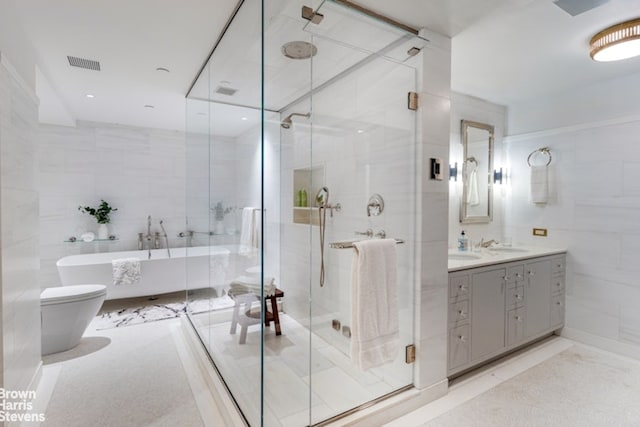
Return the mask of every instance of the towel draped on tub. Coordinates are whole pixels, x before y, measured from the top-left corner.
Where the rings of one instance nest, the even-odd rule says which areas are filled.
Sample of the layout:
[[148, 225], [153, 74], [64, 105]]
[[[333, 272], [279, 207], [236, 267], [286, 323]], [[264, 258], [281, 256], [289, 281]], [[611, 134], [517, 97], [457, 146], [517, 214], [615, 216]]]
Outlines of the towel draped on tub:
[[355, 252], [352, 264], [352, 323], [351, 356], [356, 366], [364, 370], [385, 364], [393, 361], [398, 353], [400, 344], [397, 293], [396, 241], [392, 239], [372, 239], [354, 243]]
[[140, 259], [136, 258], [124, 258], [120, 259], [115, 259], [112, 261], [113, 277], [113, 281], [114, 285], [128, 285], [138, 283], [141, 279], [141, 266]]

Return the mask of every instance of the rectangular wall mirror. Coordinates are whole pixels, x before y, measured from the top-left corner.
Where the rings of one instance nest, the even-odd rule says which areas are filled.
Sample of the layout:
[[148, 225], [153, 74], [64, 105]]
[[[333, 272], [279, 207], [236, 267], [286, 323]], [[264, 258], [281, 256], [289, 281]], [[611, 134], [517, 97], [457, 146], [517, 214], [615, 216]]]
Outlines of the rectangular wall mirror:
[[461, 141], [463, 145], [463, 163], [462, 167], [463, 185], [463, 192], [460, 204], [460, 223], [489, 223], [492, 219], [492, 182], [491, 178], [493, 167], [494, 127], [490, 125], [466, 120], [461, 120]]

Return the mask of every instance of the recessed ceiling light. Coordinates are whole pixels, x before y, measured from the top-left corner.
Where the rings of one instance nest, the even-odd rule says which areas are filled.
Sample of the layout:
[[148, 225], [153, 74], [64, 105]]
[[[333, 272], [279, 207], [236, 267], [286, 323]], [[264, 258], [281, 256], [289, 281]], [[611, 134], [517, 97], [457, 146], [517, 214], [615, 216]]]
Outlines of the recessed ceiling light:
[[249, 119], [246, 117], [241, 117], [242, 122], [243, 121], [247, 121]]
[[359, 130], [358, 128], [357, 133], [360, 134], [364, 133], [364, 130], [360, 129]]
[[145, 107], [143, 108], [148, 108], [153, 109], [154, 107], [153, 105], [147, 104], [143, 106]]
[[85, 94], [86, 98], [92, 99], [95, 98], [95, 95], [91, 94], [86, 94], [86, 96]]
[[158, 67], [157, 66], [156, 71], [161, 71], [163, 72], [170, 73], [170, 70], [164, 67]]
[[594, 36], [590, 42], [590, 55], [593, 60], [604, 62], [622, 60], [640, 55], [640, 17], [632, 20], [620, 23], [605, 29]]

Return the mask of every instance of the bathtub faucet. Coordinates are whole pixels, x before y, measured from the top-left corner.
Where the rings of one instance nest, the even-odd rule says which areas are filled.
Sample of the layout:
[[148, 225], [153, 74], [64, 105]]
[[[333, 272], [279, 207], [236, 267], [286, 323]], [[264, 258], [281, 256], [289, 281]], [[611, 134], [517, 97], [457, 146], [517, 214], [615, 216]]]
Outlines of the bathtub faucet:
[[147, 242], [148, 254], [148, 259], [151, 259], [151, 242], [152, 238], [151, 231], [151, 217], [149, 214], [148, 219], [148, 224], [146, 238]]

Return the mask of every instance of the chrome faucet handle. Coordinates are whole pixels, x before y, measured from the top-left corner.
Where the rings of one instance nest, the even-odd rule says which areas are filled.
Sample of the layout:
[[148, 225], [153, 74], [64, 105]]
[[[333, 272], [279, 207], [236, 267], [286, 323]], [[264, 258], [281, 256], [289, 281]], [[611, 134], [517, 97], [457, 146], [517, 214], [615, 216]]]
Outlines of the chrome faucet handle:
[[373, 237], [373, 230], [370, 228], [368, 228], [365, 232], [361, 232], [355, 231], [355, 234], [358, 235], [365, 235], [369, 237]]
[[381, 229], [383, 230], [381, 230], [375, 234], [375, 236], [381, 239], [382, 239], [386, 238], [386, 234], [385, 230]]

